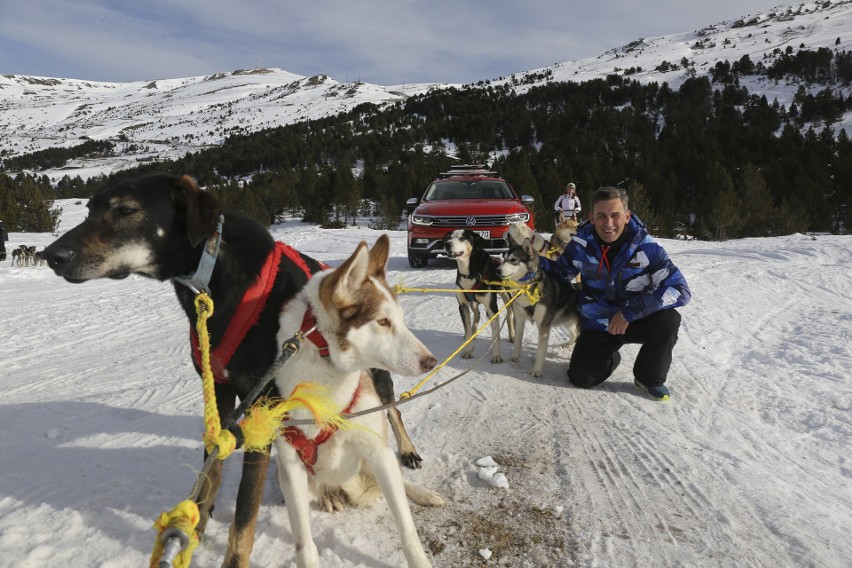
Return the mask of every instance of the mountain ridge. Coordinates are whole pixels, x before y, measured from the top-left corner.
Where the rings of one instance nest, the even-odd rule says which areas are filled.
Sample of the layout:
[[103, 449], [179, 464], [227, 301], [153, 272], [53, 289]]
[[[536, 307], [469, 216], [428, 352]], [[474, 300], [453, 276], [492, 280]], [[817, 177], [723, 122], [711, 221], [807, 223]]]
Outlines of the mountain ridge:
[[[438, 89], [508, 85], [520, 92], [548, 82], [580, 82], [615, 74], [628, 75], [637, 81], [667, 83], [674, 88], [691, 76], [704, 75], [719, 61], [735, 61], [746, 55], [766, 62], [787, 49], [828, 47], [837, 50], [852, 49], [852, 27], [852, 0], [813, 2], [777, 8], [710, 25], [690, 32], [637, 39], [593, 58], [559, 63], [469, 85], [430, 83], [383, 86], [358, 81], [342, 83], [324, 74], [307, 77], [276, 68], [245, 69], [202, 76], [114, 83], [17, 75], [0, 75], [0, 131], [0, 157], [10, 157], [55, 147], [71, 147], [87, 139], [106, 139], [117, 143], [116, 156], [72, 162], [59, 169], [40, 172], [55, 181], [70, 172], [84, 178], [129, 168], [140, 161], [177, 158], [193, 151], [223, 143], [228, 136], [339, 114], [364, 103], [383, 105], [404, 101], [407, 97]], [[788, 106], [800, 84], [786, 84], [761, 77], [747, 77], [741, 81], [750, 89]], [[852, 113], [846, 113], [835, 129], [852, 127]], [[845, 96], [852, 95], [852, 87], [840, 86]]]

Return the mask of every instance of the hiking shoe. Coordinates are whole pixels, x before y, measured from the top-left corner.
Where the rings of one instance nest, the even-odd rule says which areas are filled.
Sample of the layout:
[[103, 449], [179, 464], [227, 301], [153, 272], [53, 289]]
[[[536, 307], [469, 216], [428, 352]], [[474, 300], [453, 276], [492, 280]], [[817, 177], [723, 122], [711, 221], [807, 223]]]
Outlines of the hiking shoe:
[[657, 401], [665, 401], [670, 399], [670, 390], [665, 385], [653, 386], [649, 386], [642, 384], [637, 380], [633, 382], [637, 388], [647, 393], [652, 398]]

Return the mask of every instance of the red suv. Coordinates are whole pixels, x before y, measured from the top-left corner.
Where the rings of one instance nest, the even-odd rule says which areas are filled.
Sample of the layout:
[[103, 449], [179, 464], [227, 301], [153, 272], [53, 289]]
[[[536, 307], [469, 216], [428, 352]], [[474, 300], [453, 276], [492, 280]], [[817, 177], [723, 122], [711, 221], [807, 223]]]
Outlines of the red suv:
[[505, 235], [510, 224], [523, 221], [534, 230], [534, 216], [529, 207], [534, 201], [533, 197], [526, 195], [519, 197], [509, 183], [496, 173], [481, 165], [461, 165], [451, 167], [450, 171], [442, 173], [431, 183], [420, 200], [411, 197], [406, 203], [409, 212], [407, 228], [408, 236], [408, 259], [411, 267], [417, 268], [426, 266], [429, 259], [445, 254], [441, 241], [448, 232], [457, 229], [470, 229], [479, 234], [485, 239], [487, 252], [491, 254], [501, 254], [509, 248]]

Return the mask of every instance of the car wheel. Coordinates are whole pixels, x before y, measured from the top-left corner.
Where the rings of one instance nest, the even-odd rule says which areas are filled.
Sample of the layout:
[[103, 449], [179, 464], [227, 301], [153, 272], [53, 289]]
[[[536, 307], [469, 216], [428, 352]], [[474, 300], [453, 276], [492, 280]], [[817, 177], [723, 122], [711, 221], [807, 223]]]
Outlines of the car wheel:
[[408, 256], [409, 265], [413, 268], [422, 268], [428, 266], [428, 257], [415, 255], [409, 253]]

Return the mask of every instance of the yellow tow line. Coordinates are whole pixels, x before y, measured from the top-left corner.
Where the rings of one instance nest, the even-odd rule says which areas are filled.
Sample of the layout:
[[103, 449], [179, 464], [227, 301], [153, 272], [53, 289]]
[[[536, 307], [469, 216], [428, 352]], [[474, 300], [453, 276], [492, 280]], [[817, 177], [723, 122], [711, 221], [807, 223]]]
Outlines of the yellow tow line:
[[[448, 357], [428, 374], [413, 388], [400, 394], [400, 400], [406, 399], [412, 396], [439, 371], [445, 366], [472, 341], [518, 298], [522, 295], [527, 295], [533, 304], [540, 300], [540, 293], [535, 284], [521, 284], [511, 281], [494, 282], [488, 281], [484, 284], [503, 286], [505, 289], [476, 290], [476, 293], [504, 293], [508, 287], [518, 290], [504, 305], [481, 326]], [[413, 288], [397, 284], [393, 288], [397, 294], [412, 292], [431, 293], [435, 292], [454, 293], [469, 293], [471, 290], [455, 289], [427, 288]]]

